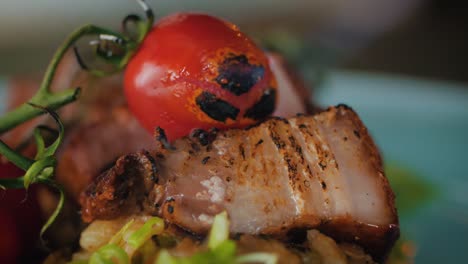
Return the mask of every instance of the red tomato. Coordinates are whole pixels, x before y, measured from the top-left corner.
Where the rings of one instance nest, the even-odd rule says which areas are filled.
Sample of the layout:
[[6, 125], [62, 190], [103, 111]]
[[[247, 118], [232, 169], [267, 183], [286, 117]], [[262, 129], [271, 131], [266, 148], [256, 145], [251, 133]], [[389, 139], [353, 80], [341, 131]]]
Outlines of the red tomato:
[[127, 66], [124, 83], [126, 96], [130, 109], [147, 130], [151, 132], [158, 126], [164, 129], [169, 141], [188, 134], [195, 128], [208, 129], [214, 127], [218, 128], [241, 127], [255, 123], [273, 112], [276, 100], [276, 81], [270, 69], [267, 58], [262, 50], [257, 47], [253, 42], [234, 25], [209, 15], [180, 13], [163, 18], [151, 30]]

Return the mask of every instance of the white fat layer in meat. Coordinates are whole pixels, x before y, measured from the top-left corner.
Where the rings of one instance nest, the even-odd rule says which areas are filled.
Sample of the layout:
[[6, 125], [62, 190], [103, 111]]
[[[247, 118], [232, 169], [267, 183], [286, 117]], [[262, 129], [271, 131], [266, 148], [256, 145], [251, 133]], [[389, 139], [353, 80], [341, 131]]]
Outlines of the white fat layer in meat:
[[208, 189], [207, 191], [210, 196], [210, 201], [214, 203], [219, 203], [223, 201], [224, 200], [225, 192], [225, 186], [222, 179], [216, 176], [212, 176], [209, 180], [204, 180], [200, 182], [200, 184]]
[[[386, 195], [384, 190], [381, 186], [382, 178], [385, 178], [380, 171], [374, 169], [371, 165], [376, 163], [376, 157], [368, 155], [368, 143], [364, 141], [358, 131], [354, 131], [349, 127], [355, 127], [351, 119], [345, 118], [342, 111], [338, 111], [333, 120], [334, 126], [326, 125], [320, 127], [339, 165], [340, 178], [343, 179], [343, 186], [348, 190], [347, 195], [343, 197], [348, 203], [353, 205], [349, 212], [352, 215], [359, 221], [367, 222], [370, 224], [381, 224], [386, 222], [390, 216], [386, 199], [381, 199]], [[346, 201], [338, 201], [337, 202], [343, 203]]]
[[[382, 253], [392, 245], [398, 236], [398, 220], [394, 203], [394, 195], [382, 171], [382, 163], [377, 149], [362, 123], [354, 111], [342, 105], [313, 116], [298, 116], [288, 120], [273, 118], [248, 129], [219, 131], [212, 143], [204, 144], [193, 138], [186, 138], [175, 141], [173, 150], [163, 149], [155, 158], [159, 180], [156, 184], [164, 196], [156, 199], [164, 203], [156, 208], [145, 207], [158, 212], [166, 221], [201, 235], [209, 231], [211, 218], [225, 210], [231, 219], [230, 232], [237, 233], [283, 235], [292, 230], [320, 228], [351, 241], [359, 236], [359, 242]], [[145, 206], [154, 205], [156, 201], [150, 200]], [[118, 167], [117, 173], [127, 170]], [[157, 197], [153, 191], [148, 197]], [[145, 174], [144, 182], [148, 182]]]
[[202, 222], [204, 224], [210, 224], [210, 226], [213, 222], [213, 217], [206, 214], [200, 214], [198, 217], [198, 221]]
[[[232, 222], [232, 228], [247, 233], [258, 233], [263, 229], [269, 226], [280, 226], [285, 219], [292, 219], [296, 214], [295, 210], [290, 210], [296, 206], [292, 198], [292, 191], [288, 185], [283, 183], [287, 181], [286, 166], [282, 160], [277, 154], [276, 148], [272, 141], [266, 140], [264, 143], [257, 145], [259, 141], [269, 137], [267, 130], [263, 129], [258, 133], [252, 134], [244, 138], [238, 138], [242, 143], [243, 155], [238, 150], [229, 152], [234, 156], [244, 156], [240, 161], [234, 178], [231, 184], [235, 185], [231, 202], [225, 205], [231, 216]], [[276, 175], [276, 177], [263, 177], [260, 175]], [[281, 195], [271, 195], [276, 192]]]
[[314, 118], [316, 131], [315, 137], [319, 142], [316, 146], [321, 149], [321, 153], [319, 156], [319, 164], [322, 174], [322, 179], [326, 187], [322, 188], [324, 192], [328, 192], [330, 196], [331, 210], [330, 214], [334, 216], [345, 216], [352, 212], [352, 200], [349, 199], [348, 185], [347, 176], [349, 181], [350, 180], [347, 174], [340, 174], [339, 165], [336, 160], [333, 152], [330, 146], [331, 142], [328, 141], [327, 129], [331, 124], [325, 122], [335, 121], [333, 120], [321, 120], [315, 117]]
[[[209, 230], [208, 226], [200, 215], [212, 216], [224, 210], [230, 215], [232, 232], [248, 233], [253, 234], [275, 232], [282, 227], [304, 226], [315, 227], [324, 222], [340, 219], [372, 225], [388, 225], [396, 221], [392, 195], [389, 191], [388, 183], [380, 170], [381, 166], [378, 153], [355, 113], [348, 109], [336, 108], [311, 117], [297, 117], [286, 120], [274, 119], [260, 124], [248, 130], [231, 130], [219, 132], [215, 140], [208, 146], [192, 147], [194, 143], [188, 140], [175, 141], [175, 150], [167, 154], [161, 164], [160, 173], [164, 177], [166, 197], [173, 198], [174, 213], [164, 212], [166, 216], [179, 225], [198, 231]], [[360, 138], [355, 135], [358, 129], [364, 134]], [[193, 219], [201, 224], [193, 226]]]
[[[319, 171], [319, 167], [316, 161], [316, 157], [312, 154], [310, 148], [314, 145], [306, 142], [305, 135], [301, 133], [298, 124], [295, 119], [290, 120], [292, 134], [301, 148], [302, 154], [304, 158], [304, 164], [301, 165], [301, 180], [304, 188], [303, 197], [305, 204], [304, 210], [308, 215], [321, 216], [329, 216], [329, 203], [324, 200], [328, 198], [327, 193], [323, 193]], [[300, 125], [305, 125], [301, 123]]]
[[293, 164], [293, 167], [298, 164], [294, 157], [294, 149], [292, 149], [291, 143], [288, 138], [290, 134], [289, 126], [280, 126], [275, 129], [269, 129], [270, 133], [275, 132], [280, 141], [284, 143], [284, 151], [277, 151], [279, 155], [282, 159], [282, 162], [287, 169], [286, 172], [287, 177], [292, 196], [291, 197], [295, 203], [295, 212], [296, 216], [301, 216], [304, 212], [304, 206], [305, 202], [303, 198], [301, 193], [297, 189], [298, 182], [296, 178], [295, 172], [292, 171], [298, 169], [296, 168], [292, 168], [290, 164]]

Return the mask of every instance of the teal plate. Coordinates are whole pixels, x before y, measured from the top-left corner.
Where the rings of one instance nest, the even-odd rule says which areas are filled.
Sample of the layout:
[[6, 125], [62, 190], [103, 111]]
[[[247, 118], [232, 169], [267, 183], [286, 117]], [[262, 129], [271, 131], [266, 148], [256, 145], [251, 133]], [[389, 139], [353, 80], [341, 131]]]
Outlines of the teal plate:
[[[417, 248], [416, 263], [456, 263], [465, 262], [468, 245], [468, 156], [466, 152], [468, 148], [468, 88], [461, 85], [404, 78], [396, 76], [381, 75], [353, 72], [330, 72], [314, 96], [321, 105], [334, 105], [345, 102], [357, 111], [370, 131], [383, 153], [385, 160], [405, 166], [416, 172], [424, 182], [433, 185], [438, 194], [426, 203], [422, 203], [409, 214], [400, 215], [403, 237], [414, 242]], [[5, 83], [0, 79], [0, 112], [5, 108]], [[404, 189], [410, 192], [419, 188], [410, 182]]]
[[[415, 208], [411, 214], [400, 215], [402, 233], [405, 238], [413, 241], [417, 247], [416, 263], [466, 263], [468, 247], [468, 95], [468, 86], [382, 75], [353, 72], [331, 72], [318, 90], [315, 99], [322, 105], [334, 105], [340, 103], [345, 103], [353, 107], [359, 114], [383, 153], [384, 160], [403, 165], [416, 172], [424, 182], [433, 185], [437, 193], [435, 197]], [[404, 186], [405, 191], [411, 191], [419, 186]]]

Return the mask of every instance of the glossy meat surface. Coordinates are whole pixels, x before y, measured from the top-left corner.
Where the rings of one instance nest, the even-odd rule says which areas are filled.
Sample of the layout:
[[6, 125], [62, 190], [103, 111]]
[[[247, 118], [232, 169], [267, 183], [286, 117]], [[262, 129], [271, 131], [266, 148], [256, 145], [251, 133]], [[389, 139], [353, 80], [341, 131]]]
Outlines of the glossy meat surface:
[[272, 118], [251, 128], [244, 130], [233, 129], [216, 133], [199, 132], [190, 137], [178, 140], [171, 146], [165, 144], [163, 135], [159, 134], [161, 140], [153, 153], [140, 153], [128, 155], [119, 159], [114, 167], [100, 176], [81, 196], [82, 216], [85, 221], [96, 219], [111, 219], [126, 213], [144, 212], [163, 217], [169, 222], [192, 232], [203, 234], [209, 229], [214, 215], [226, 209], [230, 217], [232, 233], [264, 234], [287, 237], [292, 231], [311, 228], [316, 228], [338, 240], [355, 242], [375, 256], [383, 256], [398, 237], [398, 220], [394, 203], [394, 195], [383, 173], [381, 159], [377, 149], [364, 126], [355, 112], [346, 106], [336, 106], [313, 116], [300, 116], [288, 119]]
[[[107, 167], [113, 164], [118, 157], [127, 153], [154, 148], [152, 135], [143, 130], [141, 126], [128, 110], [121, 86], [122, 79], [118, 76], [96, 79], [80, 71], [73, 54], [68, 54], [61, 63], [53, 83], [52, 90], [59, 90], [71, 87], [83, 87], [82, 95], [78, 101], [61, 109], [60, 116], [66, 127], [65, 141], [58, 154], [58, 165], [56, 178], [72, 198], [76, 199], [86, 186]], [[302, 82], [288, 66], [280, 55], [268, 53], [269, 63], [278, 82], [278, 90], [280, 94], [276, 115], [287, 117], [300, 112], [309, 112], [311, 108], [309, 92]], [[31, 98], [40, 84], [39, 79], [31, 77], [27, 78], [23, 77], [11, 80], [8, 89], [7, 109], [13, 109]], [[30, 138], [34, 127], [42, 123], [47, 123], [52, 127], [56, 127], [50, 117], [42, 116], [24, 124], [0, 137], [10, 146], [17, 147]], [[29, 144], [23, 154], [33, 157], [36, 150], [34, 144]], [[292, 104], [297, 105], [294, 109], [287, 106]], [[291, 103], [290, 98], [296, 99]]]

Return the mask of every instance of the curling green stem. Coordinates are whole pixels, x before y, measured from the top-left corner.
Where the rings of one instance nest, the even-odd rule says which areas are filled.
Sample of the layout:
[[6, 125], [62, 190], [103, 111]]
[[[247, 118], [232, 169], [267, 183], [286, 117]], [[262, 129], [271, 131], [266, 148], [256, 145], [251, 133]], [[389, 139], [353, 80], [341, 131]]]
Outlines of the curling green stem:
[[[106, 58], [107, 62], [118, 66], [118, 70], [121, 70], [128, 62], [140, 43], [144, 38], [151, 28], [154, 20], [153, 13], [144, 0], [137, 0], [147, 15], [147, 20], [144, 29], [140, 30], [140, 36], [139, 40], [135, 41], [124, 35], [110, 30], [92, 25], [86, 25], [78, 29], [68, 36], [67, 38], [54, 54], [47, 68], [41, 84], [38, 90], [29, 102], [23, 104], [11, 111], [0, 117], [0, 135], [14, 128], [22, 123], [45, 113], [49, 113], [59, 125], [59, 135], [53, 144], [46, 148], [42, 137], [37, 127], [34, 131], [34, 137], [38, 146], [38, 152], [34, 161], [16, 152], [6, 144], [0, 140], [0, 154], [3, 155], [14, 164], [20, 168], [26, 171], [24, 176], [17, 178], [4, 178], [0, 179], [0, 188], [4, 189], [6, 188], [13, 189], [28, 188], [31, 183], [41, 183], [54, 187], [59, 191], [60, 197], [57, 207], [42, 228], [40, 233], [41, 239], [45, 232], [58, 216], [64, 204], [64, 192], [60, 185], [56, 184], [53, 179], [56, 162], [54, 155], [57, 149], [62, 142], [64, 130], [63, 125], [60, 121], [58, 116], [54, 111], [76, 100], [80, 92], [80, 88], [63, 90], [56, 92], [52, 92], [50, 87], [52, 83], [57, 70], [58, 66], [69, 49], [82, 37], [88, 35], [98, 35], [104, 39], [114, 41], [125, 49], [125, 55], [112, 63], [111, 58]], [[99, 74], [104, 72], [95, 70], [91, 73]], [[80, 64], [79, 55], [76, 54]]]
[[0, 141], [0, 154], [3, 155], [14, 164], [18, 167], [24, 170], [27, 170], [34, 162], [34, 161], [27, 158], [16, 152], [1, 140]]
[[[55, 53], [47, 69], [43, 80], [37, 93], [33, 97], [30, 102], [40, 106], [55, 110], [77, 99], [80, 89], [70, 89], [59, 92], [51, 93], [50, 87], [57, 68], [60, 62], [67, 51], [78, 39], [86, 35], [105, 34], [116, 36], [126, 42], [130, 42], [128, 38], [118, 33], [99, 27], [92, 25], [85, 25], [72, 33], [64, 42]], [[41, 110], [25, 103], [14, 110], [5, 114], [4, 116], [0, 117], [0, 134], [1, 134], [15, 127], [23, 122], [45, 113]]]
[[[43, 110], [32, 106], [27, 103], [24, 103], [15, 109], [11, 111], [0, 117], [0, 134], [1, 134], [11, 129], [24, 122], [42, 114], [45, 114]], [[80, 92], [79, 88], [75, 89], [69, 89], [59, 92], [51, 94], [47, 92], [47, 94], [39, 92], [32, 98], [30, 102], [50, 109], [55, 110], [67, 104], [76, 100]]]
[[16, 178], [10, 178], [0, 179], [0, 186], [1, 186], [8, 189], [24, 189], [24, 177], [20, 177]]
[[54, 211], [50, 217], [48, 219], [41, 229], [40, 233], [40, 237], [42, 241], [43, 239], [43, 235], [52, 224], [58, 216], [63, 207], [65, 199], [65, 195], [63, 190], [61, 186], [50, 180], [46, 179], [42, 181], [44, 182], [43, 183], [47, 184], [52, 187], [56, 188], [59, 193], [59, 200], [57, 205]]
[[63, 57], [67, 51], [77, 40], [83, 36], [87, 35], [98, 34], [107, 34], [115, 36], [123, 40], [128, 41], [128, 38], [118, 33], [90, 24], [88, 24], [78, 29], [69, 35], [69, 36], [59, 48], [55, 53], [45, 73], [45, 75], [38, 92], [39, 93], [49, 92], [49, 89], [54, 76], [58, 65]]
[[147, 4], [144, 0], [137, 0], [137, 1], [143, 9], [143, 12], [144, 10], [146, 16], [146, 20], [144, 23], [144, 29], [140, 32], [140, 36], [138, 42], [141, 42], [147, 34], [151, 29], [153, 25], [154, 21], [154, 14], [152, 10]]

